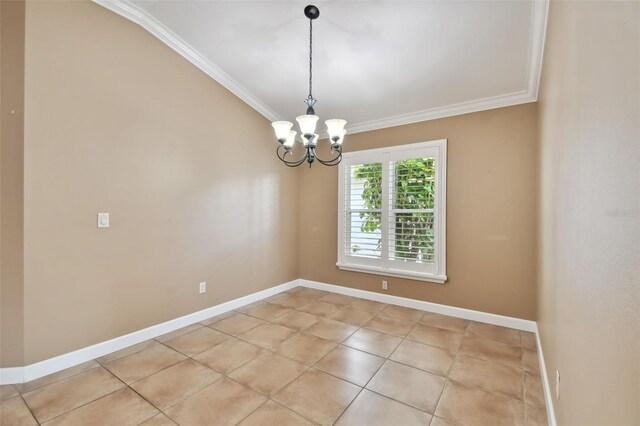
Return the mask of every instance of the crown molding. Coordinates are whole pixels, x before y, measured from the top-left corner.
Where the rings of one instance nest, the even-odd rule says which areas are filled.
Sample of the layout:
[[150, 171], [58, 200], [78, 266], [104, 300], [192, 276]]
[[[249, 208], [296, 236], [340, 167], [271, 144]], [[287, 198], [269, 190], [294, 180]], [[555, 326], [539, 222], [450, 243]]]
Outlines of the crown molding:
[[[537, 101], [538, 91], [541, 74], [549, 8], [549, 0], [532, 0], [531, 27], [529, 42], [529, 54], [526, 85], [526, 89], [522, 91], [474, 100], [393, 116], [347, 125], [348, 133], [358, 133], [470, 113], [499, 108]], [[275, 112], [198, 51], [145, 11], [128, 0], [91, 0], [94, 2], [119, 15], [124, 17], [141, 26], [230, 91], [270, 121], [276, 121], [282, 118]]]
[[536, 101], [536, 97], [531, 95], [528, 91], [522, 91], [511, 94], [503, 95], [459, 103], [447, 106], [433, 108], [412, 113], [405, 114], [369, 121], [354, 124], [347, 127], [348, 132], [352, 134], [409, 124], [436, 119], [459, 115], [520, 104]]
[[548, 17], [550, 4], [550, 0], [533, 0], [532, 6], [531, 28], [529, 46], [529, 64], [527, 86], [527, 92], [537, 101], [539, 87], [541, 78], [543, 63], [544, 49], [546, 40]]
[[537, 101], [540, 80], [542, 69], [544, 45], [546, 40], [547, 24], [549, 8], [549, 0], [533, 0], [531, 7], [531, 29], [529, 39], [529, 53], [526, 85], [526, 89], [522, 91], [438, 107], [354, 124], [347, 126], [348, 133], [358, 133], [409, 124], [436, 119], [482, 111], [533, 102]]
[[95, 3], [139, 25], [186, 59], [265, 117], [271, 121], [278, 121], [278, 115], [265, 104], [202, 54], [148, 13], [128, 0], [91, 0]]

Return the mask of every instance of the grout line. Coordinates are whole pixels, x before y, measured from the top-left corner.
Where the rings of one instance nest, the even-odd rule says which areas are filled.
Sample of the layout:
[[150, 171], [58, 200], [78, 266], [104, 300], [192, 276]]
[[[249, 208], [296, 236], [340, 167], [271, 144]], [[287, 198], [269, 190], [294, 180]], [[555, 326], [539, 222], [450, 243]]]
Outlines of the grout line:
[[16, 396], [20, 397], [23, 403], [31, 414], [33, 418], [39, 426], [40, 425], [41, 425], [40, 421], [38, 419], [35, 415], [31, 408], [27, 403], [20, 391], [18, 389], [18, 395]]
[[[11, 386], [16, 386], [16, 389], [20, 395], [27, 394], [42, 388], [71, 378], [87, 372], [102, 366], [97, 360], [90, 360], [86, 362], [96, 361], [98, 365], [91, 368], [87, 370], [80, 371], [67, 377], [60, 378], [49, 383], [44, 384], [37, 387], [29, 390], [23, 393], [20, 389], [20, 387], [25, 385], [29, 382], [27, 382], [20, 384], [15, 384]], [[49, 376], [44, 376], [33, 381], [42, 379]], [[77, 366], [68, 368], [71, 369], [77, 367]], [[55, 372], [51, 375], [59, 373], [60, 372]], [[83, 363], [78, 365], [85, 364]], [[65, 370], [60, 370], [63, 371]]]
[[[345, 305], [333, 304], [339, 309], [327, 315], [317, 315], [298, 309], [313, 302], [317, 302], [331, 292], [324, 292], [320, 297], [308, 298], [308, 303], [297, 308], [292, 308], [274, 304], [287, 309], [287, 310], [268, 319], [260, 318], [234, 309], [235, 314], [228, 316], [208, 325], [197, 323], [204, 327], [207, 327], [239, 341], [244, 342], [239, 336], [252, 330], [258, 327], [259, 325], [243, 332], [235, 336], [217, 329], [213, 327], [216, 323], [237, 314], [245, 315], [262, 321], [266, 324], [284, 325], [272, 322], [279, 318], [294, 311], [305, 313], [312, 315], [319, 320], [303, 329], [293, 329], [296, 333], [271, 348], [264, 348], [251, 342], [245, 342], [261, 349], [263, 353], [267, 352], [290, 359], [306, 367], [301, 373], [276, 392], [273, 396], [277, 395], [288, 387], [302, 375], [313, 369], [360, 388], [359, 392], [355, 396], [340, 414], [337, 418], [336, 422], [340, 419], [353, 403], [362, 393], [364, 389], [404, 405], [431, 415], [433, 419], [445, 389], [450, 380], [449, 376], [457, 360], [460, 353], [461, 342], [456, 349], [453, 362], [444, 376], [440, 374], [418, 368], [411, 365], [396, 361], [390, 359], [405, 340], [437, 348], [449, 352], [447, 349], [413, 340], [408, 337], [418, 325], [427, 325], [444, 330], [457, 333], [462, 334], [463, 338], [469, 334], [466, 333], [470, 320], [462, 332], [451, 330], [430, 324], [425, 324], [421, 322], [426, 313], [416, 320], [408, 320], [404, 318], [397, 318], [392, 316], [384, 315], [384, 311], [391, 305], [387, 305], [386, 307], [374, 314], [367, 311], [362, 311], [374, 316], [360, 326], [352, 324], [340, 322], [356, 329], [343, 339], [338, 342], [313, 335], [304, 332], [324, 319], [331, 319], [329, 317], [346, 308], [355, 309], [352, 304], [359, 300], [366, 300], [368, 299], [355, 298], [349, 303]], [[388, 396], [379, 393], [367, 388], [372, 379], [377, 375], [380, 370], [388, 361], [395, 362], [408, 367], [417, 369], [440, 377], [444, 377], [445, 381], [439, 396], [434, 407], [434, 413], [430, 413], [412, 406]], [[321, 361], [329, 354], [340, 346], [362, 352], [382, 359], [384, 360], [363, 386], [356, 384], [315, 367]], [[297, 361], [275, 351], [281, 344], [292, 337], [303, 334], [310, 335], [336, 344], [317, 361], [310, 365]], [[382, 357], [357, 348], [348, 347], [344, 342], [348, 339], [355, 333], [363, 329], [368, 330], [395, 337], [400, 337], [400, 341], [387, 357]], [[297, 414], [306, 419], [306, 417], [289, 407], [280, 404], [271, 397], [264, 395], [233, 379], [228, 375], [239, 369], [258, 358], [260, 355], [225, 373], [222, 373], [213, 369], [192, 357], [232, 340], [228, 339], [191, 356], [184, 354], [177, 350], [154, 338], [153, 338], [157, 343], [162, 345], [185, 356], [186, 358], [134, 382], [132, 384], [157, 374], [182, 362], [190, 359], [205, 367], [210, 369], [221, 376], [213, 382], [194, 392], [187, 395], [167, 408], [169, 408], [185, 400], [193, 395], [214, 384], [223, 378], [229, 379], [250, 390], [267, 398], [267, 400], [244, 417], [241, 421], [245, 419], [256, 411], [269, 401], [271, 401]], [[364, 327], [380, 315], [397, 320], [414, 323], [411, 328], [404, 336], [400, 336], [376, 330], [368, 329]], [[138, 392], [108, 369], [106, 365], [95, 359], [97, 366], [62, 379], [38, 387], [29, 391], [30, 392], [64, 380], [70, 379], [80, 374], [86, 373], [99, 366], [103, 368], [134, 392], [163, 414], [168, 417], [173, 421], [166, 413]], [[524, 383], [525, 377], [522, 338], [519, 333], [520, 342], [521, 366], [520, 370], [522, 379], [522, 402], [524, 406], [524, 420], [526, 421], [526, 395]], [[103, 398], [123, 389], [121, 388], [79, 406], [56, 417], [57, 418]], [[482, 390], [504, 398], [517, 399], [474, 385], [468, 385], [463, 383], [463, 385]], [[17, 391], [37, 423], [37, 419], [24, 399], [21, 391]], [[112, 362], [137, 354], [149, 348], [144, 348], [139, 351], [111, 361]], [[295, 297], [296, 292], [292, 293], [286, 291], [279, 294], [286, 294]], [[488, 341], [501, 343], [505, 342], [496, 341], [482, 337], [476, 336]], [[186, 332], [173, 337], [174, 338], [188, 334], [191, 332]], [[469, 356], [491, 362], [492, 361], [470, 355]], [[266, 300], [262, 303], [273, 303], [270, 301]], [[254, 302], [253, 307], [261, 305]], [[324, 303], [334, 303], [322, 301]], [[496, 363], [502, 366], [504, 364]], [[511, 368], [511, 366], [504, 366]]]
[[[92, 403], [100, 400], [111, 395], [128, 387], [125, 382], [125, 386], [103, 395], [99, 397], [87, 402], [80, 405], [72, 409], [62, 413], [54, 417], [48, 419], [43, 423], [46, 423], [58, 418], [75, 411]], [[121, 382], [120, 378], [113, 376]], [[39, 420], [37, 418], [36, 420], [40, 424]], [[108, 372], [111, 374], [113, 373]]]

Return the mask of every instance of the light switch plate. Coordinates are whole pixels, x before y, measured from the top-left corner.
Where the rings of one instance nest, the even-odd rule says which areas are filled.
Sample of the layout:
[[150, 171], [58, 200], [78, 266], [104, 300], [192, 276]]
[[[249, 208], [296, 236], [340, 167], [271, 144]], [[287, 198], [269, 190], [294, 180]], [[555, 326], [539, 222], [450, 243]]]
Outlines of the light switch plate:
[[109, 213], [98, 213], [97, 220], [97, 224], [98, 228], [108, 228], [109, 226]]

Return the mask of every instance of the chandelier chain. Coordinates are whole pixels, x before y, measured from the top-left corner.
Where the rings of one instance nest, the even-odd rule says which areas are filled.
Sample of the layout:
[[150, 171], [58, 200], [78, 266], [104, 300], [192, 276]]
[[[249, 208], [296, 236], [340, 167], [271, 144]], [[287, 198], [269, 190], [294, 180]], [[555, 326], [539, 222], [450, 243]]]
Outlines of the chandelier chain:
[[[319, 17], [320, 13], [318, 7], [309, 4], [304, 10], [304, 14], [309, 20], [309, 90], [308, 97], [303, 101], [307, 106], [306, 114], [296, 118], [300, 127], [300, 139], [296, 140], [297, 131], [291, 130], [293, 123], [286, 121], [276, 121], [272, 123], [279, 145], [276, 149], [276, 156], [288, 167], [297, 167], [306, 162], [310, 165], [315, 161], [327, 166], [334, 166], [340, 163], [342, 159], [342, 143], [346, 131], [344, 127], [347, 120], [333, 119], [325, 121], [327, 128], [331, 153], [329, 158], [319, 157], [316, 152], [319, 136], [316, 132], [316, 124], [319, 118], [315, 113], [314, 106], [317, 100], [313, 98], [313, 21]], [[300, 157], [294, 157], [293, 151], [296, 142], [303, 144], [305, 149]]]
[[310, 24], [310, 31], [309, 52], [309, 98], [312, 98], [312, 26], [313, 20], [311, 19], [309, 20]]

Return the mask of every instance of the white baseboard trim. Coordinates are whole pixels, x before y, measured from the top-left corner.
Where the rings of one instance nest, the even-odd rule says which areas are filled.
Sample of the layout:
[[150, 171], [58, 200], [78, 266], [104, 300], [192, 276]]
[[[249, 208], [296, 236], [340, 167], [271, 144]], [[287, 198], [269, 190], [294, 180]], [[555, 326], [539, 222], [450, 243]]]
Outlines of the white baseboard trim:
[[543, 387], [547, 412], [547, 417], [549, 426], [555, 426], [557, 425], [554, 408], [551, 388], [546, 368], [539, 332], [537, 325], [536, 326], [536, 331], [535, 331], [537, 343], [537, 349], [539, 362], [539, 366]]
[[122, 336], [68, 353], [23, 367], [0, 368], [0, 384], [13, 384], [27, 382], [94, 359], [187, 326], [271, 296], [290, 289], [298, 285], [298, 279], [288, 282], [193, 313]]
[[[340, 294], [431, 312], [537, 333], [536, 323], [532, 321], [417, 300], [302, 279], [297, 279], [292, 281], [236, 299], [116, 338], [23, 367], [0, 368], [0, 384], [24, 383], [80, 364], [156, 337], [274, 295], [298, 286], [318, 289]], [[553, 409], [550, 403], [546, 370], [542, 366], [545, 393], [552, 417]], [[542, 353], [539, 348], [540, 359], [543, 363]], [[538, 347], [541, 348], [538, 336]]]
[[357, 289], [302, 279], [298, 279], [298, 285], [305, 287], [323, 290], [336, 293], [411, 308], [456, 317], [490, 324], [531, 332], [536, 332], [536, 321], [527, 320], [494, 314], [434, 303]]
[[5, 385], [5, 384], [24, 383], [24, 367], [13, 367], [9, 368], [0, 368], [0, 384]]

